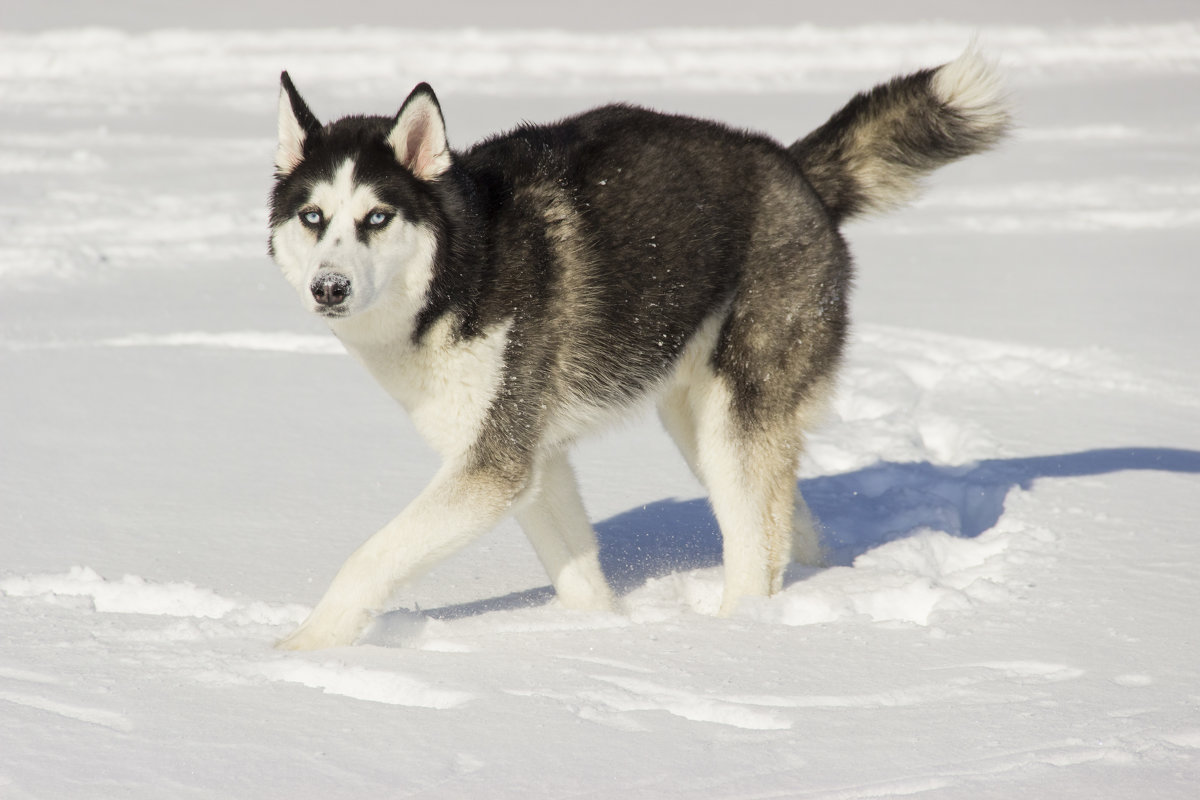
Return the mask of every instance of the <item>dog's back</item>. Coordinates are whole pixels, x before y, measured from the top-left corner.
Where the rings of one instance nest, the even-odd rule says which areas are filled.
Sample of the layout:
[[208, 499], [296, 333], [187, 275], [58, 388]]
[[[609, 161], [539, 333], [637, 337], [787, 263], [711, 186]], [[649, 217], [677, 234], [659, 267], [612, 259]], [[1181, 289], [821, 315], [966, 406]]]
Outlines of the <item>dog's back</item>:
[[[763, 298], [754, 323], [781, 340], [799, 340], [832, 366], [840, 333], [825, 334], [808, 312], [819, 310], [823, 326], [841, 327], [849, 265], [839, 237], [795, 160], [775, 142], [713, 123], [625, 106], [610, 106], [548, 126], [528, 126], [470, 149], [459, 160], [485, 208], [493, 282], [471, 311], [473, 328], [510, 318], [522, 350], [512, 358], [541, 365], [552, 409], [580, 402], [595, 406], [622, 405], [662, 386], [681, 354], [705, 323], [719, 316], [723, 321], [717, 358], [733, 370], [741, 360], [739, 320]], [[812, 337], [790, 336], [788, 328], [811, 328]]]

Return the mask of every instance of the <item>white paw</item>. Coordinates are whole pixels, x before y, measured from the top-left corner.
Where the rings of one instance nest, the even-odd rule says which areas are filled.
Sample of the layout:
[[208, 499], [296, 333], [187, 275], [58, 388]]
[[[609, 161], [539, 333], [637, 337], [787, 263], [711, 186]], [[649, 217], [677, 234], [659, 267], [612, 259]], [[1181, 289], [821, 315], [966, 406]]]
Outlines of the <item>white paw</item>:
[[615, 601], [612, 593], [597, 565], [594, 574], [578, 574], [564, 570], [555, 583], [556, 594], [561, 604], [568, 609], [579, 611], [596, 611], [601, 612], [614, 611]]
[[364, 612], [353, 614], [346, 613], [335, 616], [321, 613], [319, 608], [293, 633], [276, 642], [275, 647], [282, 650], [314, 650], [353, 645], [369, 623], [369, 615]]

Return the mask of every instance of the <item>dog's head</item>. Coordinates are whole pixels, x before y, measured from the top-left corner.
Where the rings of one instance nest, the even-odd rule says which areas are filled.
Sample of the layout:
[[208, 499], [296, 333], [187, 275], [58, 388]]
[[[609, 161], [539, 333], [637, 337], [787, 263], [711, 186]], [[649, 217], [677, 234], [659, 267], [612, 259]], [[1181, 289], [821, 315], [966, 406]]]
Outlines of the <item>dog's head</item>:
[[385, 298], [415, 302], [426, 289], [436, 253], [438, 216], [434, 184], [453, 166], [440, 107], [430, 86], [422, 84], [412, 91], [395, 117], [346, 117], [322, 127], [285, 72], [282, 76], [279, 104], [279, 137], [270, 218], [270, 252], [309, 309], [333, 321], [355, 317], [380, 305]]

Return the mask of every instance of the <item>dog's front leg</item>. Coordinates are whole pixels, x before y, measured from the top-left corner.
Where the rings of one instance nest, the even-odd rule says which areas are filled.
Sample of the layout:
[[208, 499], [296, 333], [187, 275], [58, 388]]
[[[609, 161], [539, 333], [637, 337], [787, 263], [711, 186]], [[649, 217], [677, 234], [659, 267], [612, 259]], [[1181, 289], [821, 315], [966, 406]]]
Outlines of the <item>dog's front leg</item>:
[[396, 518], [375, 534], [347, 560], [314, 610], [295, 632], [276, 644], [280, 649], [305, 650], [351, 645], [400, 584], [415, 576], [494, 526], [504, 515], [525, 485], [525, 476], [477, 467], [447, 467], [440, 471], [431, 484]]

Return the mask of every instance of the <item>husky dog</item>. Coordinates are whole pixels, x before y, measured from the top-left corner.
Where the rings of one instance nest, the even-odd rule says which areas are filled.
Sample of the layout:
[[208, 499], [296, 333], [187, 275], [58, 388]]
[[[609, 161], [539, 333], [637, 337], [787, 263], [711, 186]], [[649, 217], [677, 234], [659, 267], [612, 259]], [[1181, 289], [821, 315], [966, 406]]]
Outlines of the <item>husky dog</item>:
[[1009, 122], [997, 73], [971, 48], [955, 62], [900, 77], [857, 96], [816, 131], [788, 146], [716, 123], [621, 105], [606, 106], [548, 125], [524, 125], [462, 151], [450, 150], [438, 100], [428, 84], [417, 85], [395, 116], [350, 116], [323, 126], [283, 73], [269, 250], [310, 311], [322, 316], [345, 346], [402, 406], [444, 461], [431, 483], [407, 508], [351, 555], [307, 620], [279, 646], [296, 650], [351, 645], [400, 585], [512, 514], [524, 529], [564, 605], [576, 609], [611, 609], [615, 605], [565, 451], [578, 437], [650, 399], [691, 468], [706, 488], [723, 536], [724, 591], [721, 614], [734, 613], [741, 599], [779, 591], [788, 562], [822, 563], [820, 539], [795, 482], [803, 435], [830, 392], [846, 340], [851, 261], [838, 226], [853, 216], [898, 205], [913, 195], [922, 175], [998, 142]]

